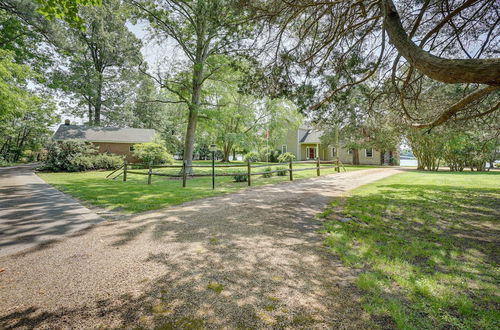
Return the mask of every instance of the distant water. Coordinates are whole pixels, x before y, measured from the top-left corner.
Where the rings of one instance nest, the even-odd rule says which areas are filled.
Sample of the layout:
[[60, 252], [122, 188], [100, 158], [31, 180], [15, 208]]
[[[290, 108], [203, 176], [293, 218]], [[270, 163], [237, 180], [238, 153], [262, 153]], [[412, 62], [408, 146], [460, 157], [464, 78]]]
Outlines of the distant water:
[[417, 159], [400, 159], [400, 166], [406, 166], [417, 167], [418, 163]]

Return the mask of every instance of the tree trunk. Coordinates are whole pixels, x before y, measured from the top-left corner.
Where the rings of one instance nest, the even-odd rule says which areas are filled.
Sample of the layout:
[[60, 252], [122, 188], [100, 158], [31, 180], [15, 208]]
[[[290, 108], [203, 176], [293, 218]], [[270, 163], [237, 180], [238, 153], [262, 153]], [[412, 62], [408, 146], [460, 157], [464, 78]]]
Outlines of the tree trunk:
[[193, 65], [192, 88], [192, 93], [191, 102], [189, 105], [189, 109], [188, 122], [185, 141], [184, 150], [184, 154], [183, 158], [187, 165], [186, 172], [189, 173], [193, 173], [192, 167], [189, 167], [192, 165], [194, 146], [196, 129], [199, 109], [200, 103], [201, 92], [203, 80], [203, 62], [199, 61]]
[[[22, 138], [18, 145], [19, 150], [22, 150], [24, 144], [27, 138], [30, 134], [31, 133], [31, 129], [27, 128], [24, 128], [23, 131]], [[16, 157], [19, 158], [19, 156]]]
[[102, 73], [99, 73], [99, 78], [97, 88], [97, 95], [95, 104], [94, 119], [94, 125], [96, 126], [100, 126], [101, 124], [101, 116], [102, 96], [102, 92], [103, 78]]
[[232, 154], [233, 152], [233, 161], [236, 161], [237, 160], [236, 155], [236, 151], [233, 147]]
[[359, 150], [357, 149], [353, 149], [353, 165], [358, 165], [360, 164], [359, 155]]
[[[223, 147], [223, 162], [230, 162], [229, 158], [232, 150], [232, 147], [233, 143], [225, 143]], [[233, 159], [234, 161], [234, 157], [233, 155]], [[234, 150], [233, 151], [234, 153]]]
[[7, 137], [2, 146], [0, 150], [0, 155], [3, 155], [4, 154], [4, 150], [6, 150], [6, 146], [10, 143], [11, 137], [9, 137], [11, 136]]
[[88, 104], [88, 119], [89, 117], [88, 125], [91, 126], [93, 125], [93, 114], [92, 105], [89, 101]]
[[422, 73], [435, 80], [447, 83], [475, 83], [493, 85], [500, 85], [500, 59], [493, 58], [489, 59], [448, 59], [436, 56], [431, 54], [415, 44], [410, 38], [402, 26], [401, 19], [392, 0], [383, 0], [380, 2], [382, 11], [384, 15], [384, 28], [388, 35], [391, 42], [402, 56], [412, 65]]

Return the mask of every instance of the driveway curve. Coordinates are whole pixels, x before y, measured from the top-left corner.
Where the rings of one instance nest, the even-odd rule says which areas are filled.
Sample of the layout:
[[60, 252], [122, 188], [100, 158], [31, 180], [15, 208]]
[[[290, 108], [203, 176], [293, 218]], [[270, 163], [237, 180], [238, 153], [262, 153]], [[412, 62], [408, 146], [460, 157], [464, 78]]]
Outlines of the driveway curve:
[[360, 306], [360, 298], [354, 284], [356, 272], [346, 267], [324, 247], [320, 220], [315, 218], [333, 197], [342, 195], [354, 188], [399, 173], [399, 168], [383, 168], [335, 174], [311, 179], [252, 188], [237, 193], [194, 201], [166, 209], [141, 214], [125, 219], [102, 222], [78, 236], [69, 237], [46, 248], [0, 258], [0, 267], [6, 270], [0, 274], [0, 327], [9, 328], [141, 328], [183, 329], [214, 328], [218, 329], [257, 328], [357, 329], [369, 327], [371, 322]]
[[70, 197], [62, 193], [45, 182], [34, 174], [33, 170], [36, 165], [22, 165], [13, 167], [0, 168], [0, 257], [31, 248], [35, 248], [41, 244], [48, 244], [66, 235], [75, 233], [103, 220], [103, 219]]

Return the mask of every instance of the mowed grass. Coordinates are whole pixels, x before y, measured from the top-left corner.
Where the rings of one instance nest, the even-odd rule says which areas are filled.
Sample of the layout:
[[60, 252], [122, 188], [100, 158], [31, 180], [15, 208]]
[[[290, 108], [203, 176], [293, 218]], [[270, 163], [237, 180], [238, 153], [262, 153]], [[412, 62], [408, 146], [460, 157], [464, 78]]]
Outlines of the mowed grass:
[[[107, 209], [133, 213], [162, 208], [193, 200], [237, 191], [248, 187], [246, 182], [234, 182], [233, 176], [216, 177], [216, 188], [212, 191], [212, 177], [191, 178], [187, 180], [187, 187], [182, 189], [182, 179], [176, 178], [153, 176], [151, 185], [147, 185], [147, 175], [128, 174], [126, 182], [122, 182], [122, 175], [114, 180], [105, 178], [112, 171], [88, 171], [90, 172], [66, 173], [37, 173], [41, 178], [58, 189], [90, 204]], [[252, 176], [252, 186], [284, 182], [289, 180], [288, 174], [284, 176], [277, 176], [274, 172], [272, 177]], [[294, 172], [294, 180], [299, 180], [316, 176], [316, 170]], [[246, 166], [239, 168], [218, 168], [215, 173], [232, 173], [240, 171], [246, 173]], [[164, 169], [154, 169], [155, 172], [178, 174], [180, 169], [176, 168]], [[360, 170], [374, 167], [376, 166], [345, 166], [346, 171]], [[196, 173], [211, 173], [212, 168], [195, 168]], [[294, 168], [303, 168], [314, 167], [316, 164], [294, 164]], [[334, 169], [321, 169], [321, 175], [336, 173]], [[265, 167], [251, 169], [253, 173], [265, 171]], [[200, 161], [194, 163], [208, 165], [211, 161]], [[133, 169], [137, 171], [147, 173], [147, 169]], [[283, 166], [269, 165], [273, 170]]]
[[407, 329], [500, 329], [500, 173], [454, 173], [446, 172], [428, 173], [415, 171], [397, 175], [354, 190], [351, 196], [334, 202], [323, 215], [326, 219], [327, 245], [349, 266], [359, 268], [360, 272], [357, 284], [363, 293], [363, 303], [366, 310], [373, 316], [374, 326]]

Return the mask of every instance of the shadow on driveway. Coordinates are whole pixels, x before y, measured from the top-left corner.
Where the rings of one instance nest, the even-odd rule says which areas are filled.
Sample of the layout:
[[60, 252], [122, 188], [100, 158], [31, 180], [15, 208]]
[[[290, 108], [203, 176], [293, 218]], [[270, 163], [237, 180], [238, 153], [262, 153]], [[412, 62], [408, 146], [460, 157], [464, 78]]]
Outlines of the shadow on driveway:
[[63, 236], [86, 228], [103, 220], [103, 219], [83, 206], [75, 200], [57, 190], [46, 183], [33, 173], [34, 165], [26, 166], [0, 168], [0, 257], [18, 252], [30, 248], [47, 246], [49, 242], [56, 240]]

